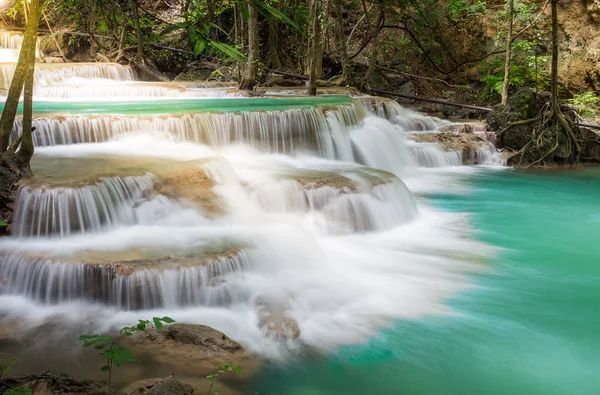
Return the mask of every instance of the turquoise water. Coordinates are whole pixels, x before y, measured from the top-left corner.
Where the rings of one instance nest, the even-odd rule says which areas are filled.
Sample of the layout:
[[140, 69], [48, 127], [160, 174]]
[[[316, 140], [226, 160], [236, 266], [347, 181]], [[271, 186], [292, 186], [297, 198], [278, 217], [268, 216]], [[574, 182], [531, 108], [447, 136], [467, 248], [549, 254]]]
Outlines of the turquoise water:
[[384, 394], [433, 395], [484, 394], [488, 395], [529, 394], [551, 395], [600, 394], [600, 169], [588, 169], [580, 172], [526, 174], [514, 172], [485, 172], [468, 176], [469, 193], [458, 195], [439, 195], [432, 197], [439, 207], [445, 210], [473, 213], [472, 222], [481, 241], [500, 247], [489, 272], [473, 278], [474, 287], [448, 302], [457, 315], [430, 317], [416, 321], [400, 321], [365, 344], [346, 346], [330, 356], [306, 356], [288, 365], [269, 368], [255, 383], [256, 388], [267, 394]]
[[[308, 97], [297, 96], [249, 98], [201, 98], [179, 99], [127, 100], [112, 100], [82, 101], [66, 100], [48, 101], [36, 100], [33, 104], [33, 112], [38, 115], [56, 113], [75, 115], [100, 114], [139, 114], [143, 115], [162, 114], [177, 114], [199, 112], [229, 112], [252, 111], [283, 110], [301, 108], [310, 108], [324, 106], [349, 105], [353, 102], [350, 96], [336, 95], [326, 95], [328, 96]], [[4, 108], [4, 103], [0, 101], [0, 113]], [[19, 113], [22, 113], [22, 102], [19, 106]]]

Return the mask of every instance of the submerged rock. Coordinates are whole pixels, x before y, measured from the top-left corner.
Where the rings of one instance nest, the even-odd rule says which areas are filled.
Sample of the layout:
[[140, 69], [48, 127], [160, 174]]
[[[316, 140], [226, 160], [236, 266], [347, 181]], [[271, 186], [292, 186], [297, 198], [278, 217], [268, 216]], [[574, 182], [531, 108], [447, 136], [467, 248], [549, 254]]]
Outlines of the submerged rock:
[[300, 328], [297, 321], [286, 312], [284, 307], [276, 303], [271, 303], [261, 299], [257, 304], [259, 309], [259, 321], [258, 326], [268, 334], [274, 337], [278, 340], [289, 340], [298, 338], [300, 335]]

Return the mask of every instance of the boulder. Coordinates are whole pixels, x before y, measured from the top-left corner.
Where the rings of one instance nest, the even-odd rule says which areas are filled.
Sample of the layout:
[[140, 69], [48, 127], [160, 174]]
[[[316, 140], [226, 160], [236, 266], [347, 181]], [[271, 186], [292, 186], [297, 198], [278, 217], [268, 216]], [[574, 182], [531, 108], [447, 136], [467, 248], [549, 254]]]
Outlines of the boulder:
[[199, 392], [192, 386], [174, 379], [170, 379], [162, 382], [151, 387], [147, 393], [149, 395], [194, 395]]

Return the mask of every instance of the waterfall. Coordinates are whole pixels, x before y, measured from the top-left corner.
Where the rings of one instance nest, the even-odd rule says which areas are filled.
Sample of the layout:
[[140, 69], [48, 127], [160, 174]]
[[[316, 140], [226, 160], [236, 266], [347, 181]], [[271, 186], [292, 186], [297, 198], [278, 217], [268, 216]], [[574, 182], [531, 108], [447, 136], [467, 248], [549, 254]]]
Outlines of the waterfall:
[[38, 303], [49, 304], [57, 304], [77, 300], [82, 300], [114, 306], [120, 309], [131, 310], [158, 308], [173, 308], [194, 305], [219, 306], [246, 300], [247, 296], [240, 290], [230, 286], [227, 282], [228, 276], [244, 271], [253, 266], [252, 253], [242, 250], [233, 256], [213, 258], [196, 259], [196, 266], [182, 266], [178, 260], [168, 256], [147, 259], [158, 268], [136, 270], [137, 261], [97, 264], [60, 262], [60, 258], [35, 258], [17, 252], [4, 255], [0, 264], [0, 278], [4, 279], [0, 287], [0, 294], [11, 294], [24, 295]]
[[39, 237], [53, 235], [66, 237], [78, 232], [92, 232], [102, 230], [105, 226], [126, 225], [131, 225], [139, 222], [136, 215], [136, 206], [141, 200], [144, 195], [153, 189], [153, 176], [131, 176], [129, 177], [112, 177], [102, 178], [96, 183], [90, 185], [67, 187], [43, 187], [21, 186], [18, 191], [15, 206], [15, 212], [13, 222], [14, 234], [20, 237]]
[[[74, 78], [95, 79], [105, 79], [113, 81], [130, 81], [135, 80], [135, 76], [131, 67], [113, 63], [68, 63], [64, 64], [37, 64], [35, 71], [35, 81], [36, 87], [40, 87], [64, 82]], [[2, 63], [0, 66], [0, 89], [8, 90], [15, 71], [16, 63]], [[6, 95], [6, 91], [3, 91], [2, 95]]]
[[450, 122], [439, 118], [430, 116], [405, 108], [395, 101], [378, 98], [368, 98], [360, 98], [367, 111], [381, 118], [386, 119], [400, 126], [406, 131], [435, 131], [442, 126], [450, 124]]
[[328, 231], [333, 234], [349, 234], [357, 232], [379, 231], [390, 229], [396, 226], [407, 223], [415, 219], [417, 215], [415, 200], [400, 179], [394, 181], [369, 188], [359, 187], [352, 191], [348, 186], [338, 188], [330, 186], [311, 188], [310, 185], [304, 186], [297, 181], [285, 180], [261, 185], [253, 189], [250, 198], [267, 212], [320, 212], [331, 224]]
[[[77, 116], [43, 117], [34, 119], [35, 130], [33, 143], [37, 146], [47, 146], [107, 141], [113, 138], [127, 133], [144, 131], [167, 135], [176, 141], [188, 141], [215, 147], [222, 147], [235, 143], [245, 143], [268, 152], [279, 153], [289, 153], [301, 150], [321, 151], [325, 157], [337, 158], [339, 153], [341, 159], [352, 160], [350, 145], [347, 135], [349, 126], [360, 123], [365, 114], [361, 107], [355, 104], [348, 106], [337, 106], [324, 110], [317, 107], [277, 111], [233, 112], [214, 113], [210, 112], [160, 116]], [[15, 121], [13, 138], [20, 134], [22, 127], [20, 118]]]
[[416, 166], [415, 160], [406, 143], [405, 133], [400, 126], [394, 125], [384, 119], [376, 117], [366, 117], [363, 127], [353, 129], [350, 135], [357, 161], [367, 166], [388, 171], [397, 174], [403, 174], [406, 170]]

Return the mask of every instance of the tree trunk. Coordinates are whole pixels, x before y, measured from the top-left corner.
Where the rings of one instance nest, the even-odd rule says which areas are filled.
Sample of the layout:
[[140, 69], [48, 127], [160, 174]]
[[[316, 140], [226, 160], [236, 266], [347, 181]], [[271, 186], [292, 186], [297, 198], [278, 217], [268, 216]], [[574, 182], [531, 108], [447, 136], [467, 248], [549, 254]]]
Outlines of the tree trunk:
[[339, 49], [342, 53], [342, 82], [346, 81], [348, 77], [348, 68], [349, 64], [348, 55], [345, 37], [344, 26], [344, 22], [342, 12], [342, 0], [335, 0], [336, 16], [338, 31]]
[[511, 66], [512, 50], [513, 29], [514, 13], [514, 0], [508, 0], [508, 30], [506, 48], [505, 68], [504, 75], [503, 87], [502, 96], [502, 104], [506, 105], [508, 101], [509, 91], [509, 86]]
[[143, 59], [144, 51], [144, 41], [141, 29], [139, 18], [138, 8], [136, 0], [129, 0], [129, 6], [132, 12], [133, 18], [133, 22], [136, 33], [137, 49], [137, 58], [141, 60]]
[[248, 7], [249, 14], [248, 25], [248, 58], [243, 73], [242, 78], [240, 82], [239, 89], [244, 90], [252, 90], [255, 86], [258, 73], [258, 64], [260, 56], [258, 22], [258, 13], [256, 7], [255, 0], [248, 0]]
[[44, 0], [31, 0], [29, 8], [28, 22], [25, 30], [23, 42], [18, 60], [8, 94], [0, 120], [0, 152], [5, 153], [7, 149], [14, 124], [15, 117], [18, 109], [19, 101], [28, 72], [32, 73], [35, 66], [35, 56], [37, 41], [37, 32], [41, 13]]
[[[281, 69], [282, 66], [279, 57], [278, 49], [279, 41], [279, 30], [280, 24], [278, 18], [270, 18], [269, 23], [268, 50], [267, 66], [276, 69]], [[281, 1], [273, 3], [273, 7], [279, 10], [282, 0]]]
[[557, 113], [560, 109], [559, 110], [558, 87], [558, 58], [559, 54], [558, 39], [558, 25], [557, 6], [558, 0], [551, 0], [552, 16], [552, 52], [551, 75], [551, 101], [552, 109], [553, 113]]
[[[32, 134], [33, 130], [33, 116], [32, 111], [34, 83], [34, 74], [35, 64], [30, 64], [27, 69], [24, 84], [23, 115], [22, 128], [23, 126], [20, 149], [17, 153], [16, 161], [21, 171], [23, 176], [31, 176], [30, 161], [34, 153], [34, 147]], [[30, 14], [30, 21], [35, 16]]]
[[321, 0], [313, 0], [313, 36], [309, 59], [310, 59], [310, 64], [309, 83], [308, 94], [314, 96], [317, 92], [317, 79], [320, 74], [319, 71], [319, 58], [320, 50], [319, 49], [321, 41]]
[[364, 88], [370, 91], [370, 86], [377, 61], [379, 49], [379, 36], [381, 29], [384, 24], [385, 18], [384, 7], [382, 3], [378, 3], [378, 18], [376, 24], [375, 31], [373, 35], [373, 39], [371, 45], [371, 54], [369, 66], [364, 80]]

